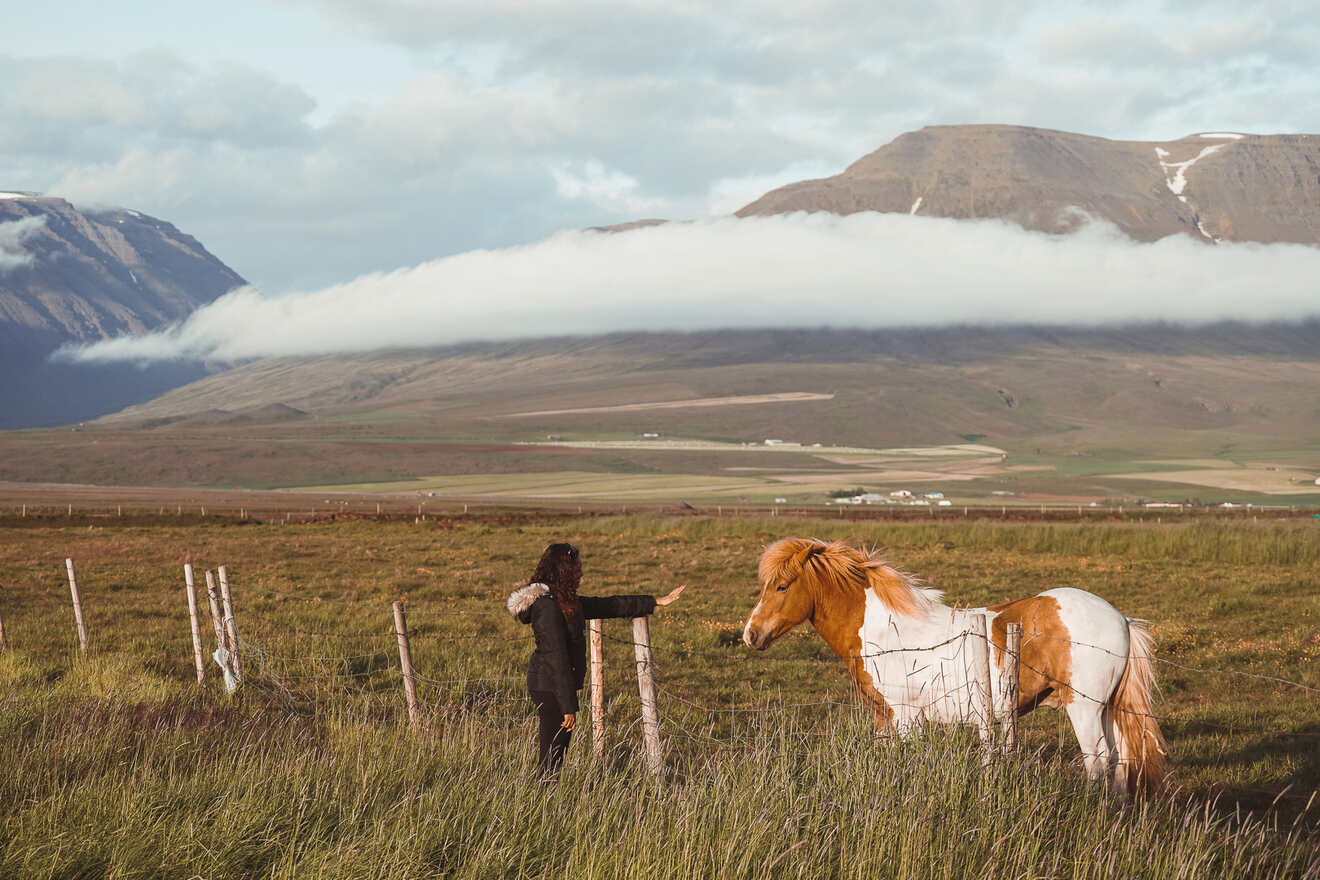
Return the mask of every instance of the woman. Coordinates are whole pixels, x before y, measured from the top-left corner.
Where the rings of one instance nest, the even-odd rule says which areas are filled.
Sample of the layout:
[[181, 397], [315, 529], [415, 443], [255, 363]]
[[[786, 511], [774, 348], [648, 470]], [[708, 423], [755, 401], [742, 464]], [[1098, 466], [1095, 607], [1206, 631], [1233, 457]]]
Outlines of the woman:
[[528, 665], [528, 690], [539, 716], [539, 766], [545, 778], [557, 774], [573, 731], [578, 708], [577, 691], [583, 687], [586, 670], [585, 623], [587, 619], [640, 617], [677, 600], [685, 585], [658, 599], [647, 595], [603, 597], [579, 597], [577, 591], [582, 575], [579, 549], [568, 543], [555, 543], [546, 548], [528, 585], [517, 590], [508, 597], [507, 608], [516, 620], [533, 628], [536, 646]]

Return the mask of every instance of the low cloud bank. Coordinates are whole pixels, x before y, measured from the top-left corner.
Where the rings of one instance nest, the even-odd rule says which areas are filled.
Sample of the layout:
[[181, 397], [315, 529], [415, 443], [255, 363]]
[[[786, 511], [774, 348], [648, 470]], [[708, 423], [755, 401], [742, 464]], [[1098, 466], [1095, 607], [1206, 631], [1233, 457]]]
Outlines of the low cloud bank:
[[23, 248], [23, 242], [38, 230], [45, 226], [46, 216], [30, 216], [14, 221], [0, 222], [0, 275], [14, 269], [31, 265], [35, 258]]
[[1320, 315], [1320, 248], [1298, 245], [1221, 244], [1213, 247], [1181, 235], [1150, 243], [1134, 243], [1108, 224], [1092, 222], [1068, 237], [1033, 233], [1002, 221], [966, 221], [870, 213], [842, 217], [823, 214], [713, 220], [645, 228], [621, 234], [569, 231], [528, 246], [465, 253], [311, 292], [268, 298], [250, 287], [232, 291], [169, 330], [63, 350], [62, 358], [93, 362], [307, 355], [446, 345], [465, 341], [624, 331], [805, 326], [867, 327], [1026, 323], [1086, 325], [1153, 321], [1187, 322], [1292, 320]]

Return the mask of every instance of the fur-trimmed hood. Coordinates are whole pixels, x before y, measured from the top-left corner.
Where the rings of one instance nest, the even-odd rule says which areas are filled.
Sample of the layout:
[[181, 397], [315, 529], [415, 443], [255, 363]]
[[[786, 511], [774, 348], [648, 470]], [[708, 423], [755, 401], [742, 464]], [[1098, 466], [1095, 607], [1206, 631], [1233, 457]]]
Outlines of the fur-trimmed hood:
[[531, 622], [523, 617], [523, 613], [529, 609], [540, 598], [551, 593], [548, 585], [541, 583], [532, 583], [514, 591], [507, 599], [506, 606], [511, 616], [523, 623]]

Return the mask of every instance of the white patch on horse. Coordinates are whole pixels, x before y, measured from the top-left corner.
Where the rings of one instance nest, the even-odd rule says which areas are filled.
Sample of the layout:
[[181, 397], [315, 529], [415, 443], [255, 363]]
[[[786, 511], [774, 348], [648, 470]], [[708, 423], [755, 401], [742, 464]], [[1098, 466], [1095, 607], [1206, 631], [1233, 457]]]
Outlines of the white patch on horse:
[[[863, 622], [858, 632], [865, 669], [893, 712], [893, 723], [898, 735], [907, 735], [927, 721], [967, 723], [972, 720], [973, 703], [962, 643], [957, 637], [968, 631], [969, 613], [942, 605], [940, 591], [918, 588], [910, 578], [903, 577], [924, 611], [915, 617], [894, 613], [873, 590], [866, 590]], [[949, 615], [935, 614], [936, 610], [947, 610]]]
[[749, 647], [754, 647], [750, 637], [750, 629], [752, 621], [755, 618], [761, 607], [761, 602], [759, 599], [749, 614], [743, 630], [743, 641]]
[[[1109, 701], [1126, 666], [1129, 636], [1126, 618], [1108, 602], [1092, 593], [1074, 588], [1057, 588], [1038, 594], [1055, 599], [1059, 606], [1059, 618], [1066, 631], [1059, 637], [1070, 640], [1070, 685], [1077, 700], [1099, 707]], [[1071, 641], [1071, 633], [1086, 633], [1085, 641]]]

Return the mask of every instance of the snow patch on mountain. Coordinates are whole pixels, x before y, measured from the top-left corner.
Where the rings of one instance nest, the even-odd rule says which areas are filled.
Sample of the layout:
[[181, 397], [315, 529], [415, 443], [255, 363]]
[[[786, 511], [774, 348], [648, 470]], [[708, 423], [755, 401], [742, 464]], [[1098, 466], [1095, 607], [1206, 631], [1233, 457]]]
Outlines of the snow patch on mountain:
[[1180, 162], [1172, 163], [1164, 161], [1170, 154], [1159, 147], [1155, 148], [1159, 163], [1166, 176], [1166, 185], [1173, 194], [1181, 196], [1186, 186], [1186, 173], [1188, 169], [1202, 159], [1223, 148], [1227, 144], [1215, 144], [1204, 148], [1194, 158]]

